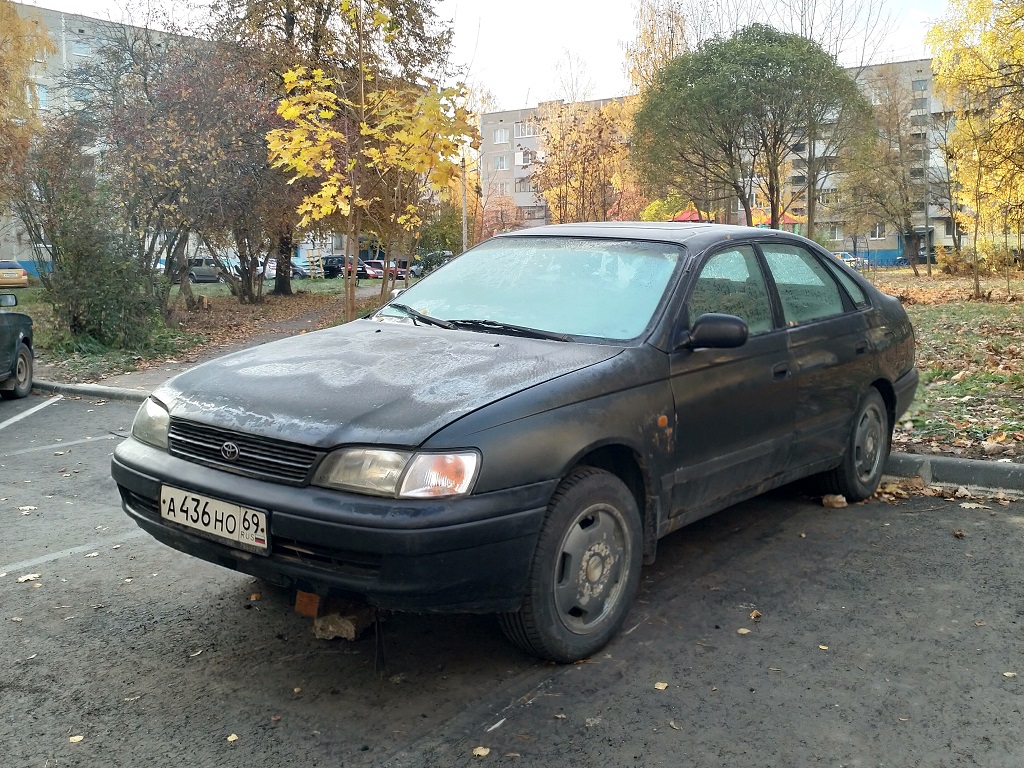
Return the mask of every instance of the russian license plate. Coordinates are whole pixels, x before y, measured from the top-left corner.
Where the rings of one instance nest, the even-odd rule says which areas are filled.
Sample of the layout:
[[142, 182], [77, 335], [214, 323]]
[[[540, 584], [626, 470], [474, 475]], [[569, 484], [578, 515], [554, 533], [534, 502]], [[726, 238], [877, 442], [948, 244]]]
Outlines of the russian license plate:
[[163, 519], [183, 525], [239, 548], [264, 554], [268, 554], [269, 538], [267, 527], [267, 513], [191, 492], [164, 485], [161, 489], [160, 512]]
[[4, 272], [2, 275], [3, 278], [7, 278], [11, 279], [20, 277], [20, 274], [13, 272]]

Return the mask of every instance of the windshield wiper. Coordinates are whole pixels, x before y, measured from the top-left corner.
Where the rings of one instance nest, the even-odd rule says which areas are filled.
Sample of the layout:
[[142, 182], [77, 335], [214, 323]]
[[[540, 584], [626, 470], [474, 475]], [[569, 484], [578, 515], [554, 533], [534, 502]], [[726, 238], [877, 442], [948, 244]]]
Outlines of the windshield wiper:
[[510, 333], [526, 337], [567, 342], [570, 338], [566, 335], [492, 320], [470, 319], [449, 320], [450, 325], [457, 327], [475, 328], [487, 332]]
[[406, 305], [399, 303], [391, 303], [386, 306], [402, 311], [413, 319], [414, 323], [417, 320], [429, 325], [440, 327], [451, 330], [457, 327], [452, 323], [442, 319], [432, 317], [422, 313]]

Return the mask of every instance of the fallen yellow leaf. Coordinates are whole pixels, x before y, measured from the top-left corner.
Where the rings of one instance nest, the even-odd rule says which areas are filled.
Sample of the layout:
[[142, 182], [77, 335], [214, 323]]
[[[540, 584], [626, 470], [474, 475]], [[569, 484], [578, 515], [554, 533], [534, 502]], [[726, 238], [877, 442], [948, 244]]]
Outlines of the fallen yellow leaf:
[[751, 630], [747, 628], [740, 628], [738, 629], [737, 630], [737, 634], [743, 635], [750, 634]]
[[758, 621], [763, 616], [758, 610], [754, 610], [749, 614], [749, 618], [754, 621]]
[[820, 645], [817, 647], [821, 650], [829, 650], [829, 647], [826, 645]]
[[486, 757], [490, 753], [491, 749], [481, 746], [473, 749], [473, 755], [479, 757]]
[[84, 736], [80, 735], [70, 736], [69, 741], [71, 743], [78, 743], [84, 740]]
[[655, 682], [654, 687], [658, 690], [666, 690], [668, 687], [668, 683], [664, 682]]
[[234, 742], [238, 740], [239, 739], [238, 735], [237, 735], [233, 733], [228, 736], [226, 740], [229, 742]]
[[1017, 672], [1005, 672], [1004, 671], [1003, 676], [1009, 678], [1013, 678], [1017, 676]]

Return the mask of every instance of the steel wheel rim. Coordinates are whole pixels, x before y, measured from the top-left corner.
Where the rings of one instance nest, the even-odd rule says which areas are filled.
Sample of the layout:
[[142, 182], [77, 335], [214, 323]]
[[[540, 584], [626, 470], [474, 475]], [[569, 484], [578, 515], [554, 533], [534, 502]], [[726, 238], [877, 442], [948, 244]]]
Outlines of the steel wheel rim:
[[21, 351], [18, 356], [15, 378], [19, 389], [27, 383], [29, 376], [29, 361], [27, 353]]
[[603, 503], [588, 506], [574, 518], [561, 541], [555, 563], [552, 584], [552, 594], [556, 613], [563, 626], [572, 633], [579, 635], [591, 634], [602, 626], [607, 617], [615, 614], [623, 598], [623, 593], [630, 574], [629, 552], [632, 546], [629, 529], [621, 513], [613, 506]]
[[873, 405], [864, 411], [856, 426], [853, 448], [854, 454], [854, 464], [858, 479], [865, 484], [871, 481], [875, 475], [881, 463], [884, 443], [884, 420], [878, 408]]

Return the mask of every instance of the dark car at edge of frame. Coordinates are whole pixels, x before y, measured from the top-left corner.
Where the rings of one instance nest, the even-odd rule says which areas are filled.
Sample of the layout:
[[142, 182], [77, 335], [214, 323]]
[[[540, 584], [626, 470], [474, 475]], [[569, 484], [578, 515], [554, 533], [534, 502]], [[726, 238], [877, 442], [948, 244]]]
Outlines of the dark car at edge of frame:
[[366, 319], [228, 355], [181, 374], [157, 389], [138, 411], [130, 436], [116, 448], [111, 467], [126, 513], [155, 538], [185, 553], [296, 589], [400, 611], [495, 613], [506, 636], [530, 654], [559, 662], [577, 661], [600, 650], [621, 628], [639, 586], [642, 565], [654, 562], [659, 538], [713, 512], [800, 478], [813, 477], [823, 492], [842, 493], [851, 502], [871, 497], [881, 479], [894, 427], [917, 390], [913, 331], [902, 306], [815, 243], [786, 232], [711, 224], [618, 222], [537, 227], [491, 238], [430, 274]]
[[33, 346], [33, 323], [30, 315], [10, 310], [18, 304], [17, 298], [14, 294], [0, 293], [0, 398], [6, 399], [23, 398], [30, 394], [32, 387], [34, 355]]

